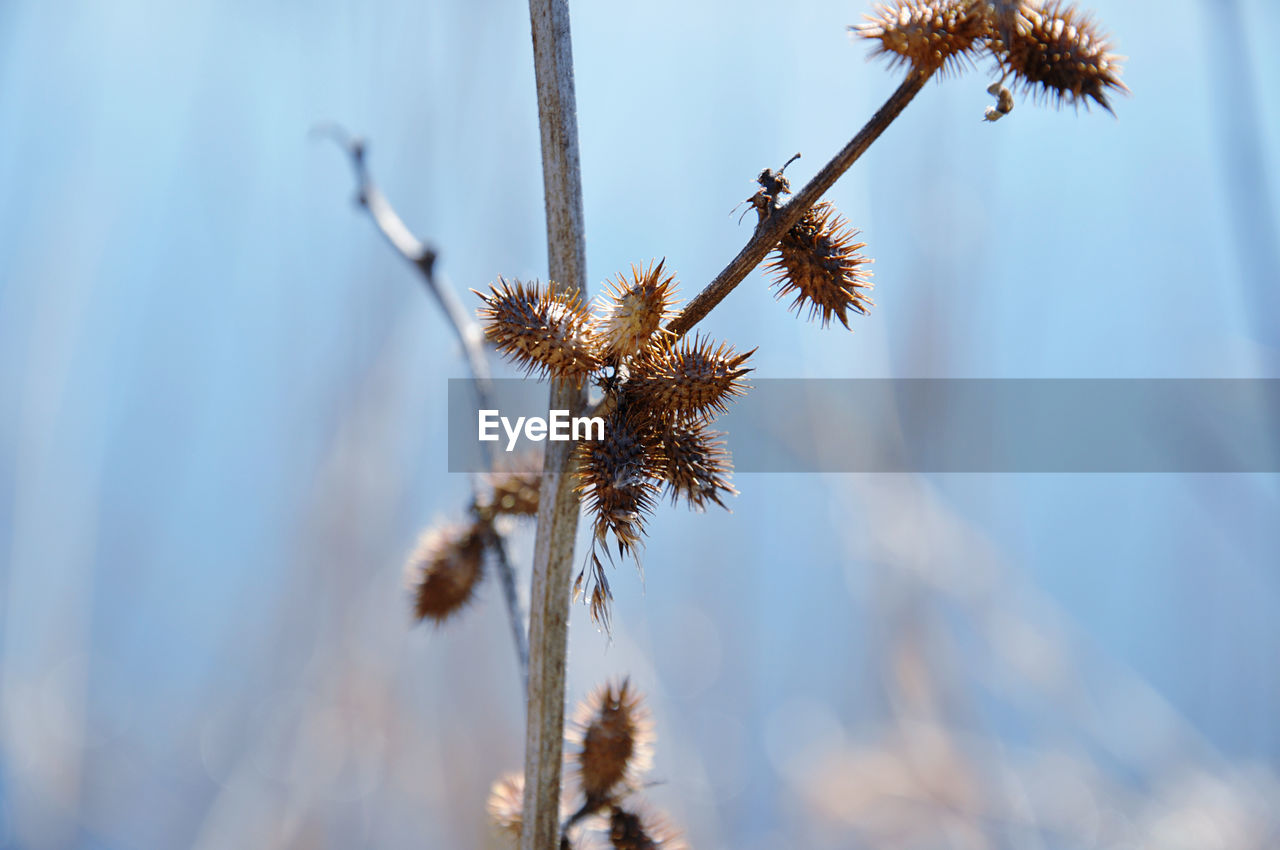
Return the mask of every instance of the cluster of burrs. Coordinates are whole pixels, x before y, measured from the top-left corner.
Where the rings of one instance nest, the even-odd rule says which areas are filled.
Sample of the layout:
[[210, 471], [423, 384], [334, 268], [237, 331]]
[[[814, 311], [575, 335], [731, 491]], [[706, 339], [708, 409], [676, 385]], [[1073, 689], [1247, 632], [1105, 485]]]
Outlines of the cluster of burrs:
[[[573, 590], [588, 601], [592, 616], [607, 627], [611, 594], [602, 554], [637, 557], [648, 521], [663, 494], [696, 510], [725, 505], [725, 497], [737, 493], [730, 482], [733, 461], [720, 433], [710, 428], [729, 402], [745, 393], [746, 362], [754, 350], [742, 353], [702, 335], [678, 336], [664, 326], [672, 316], [676, 283], [660, 261], [612, 279], [590, 310], [580, 297], [551, 286], [498, 279], [488, 293], [476, 293], [484, 302], [479, 311], [487, 339], [512, 362], [533, 376], [593, 384], [603, 396], [591, 412], [605, 420], [603, 439], [581, 441], [575, 449], [576, 490], [592, 518], [593, 543]], [[541, 476], [538, 466], [527, 463], [489, 475], [487, 496], [472, 503], [470, 522], [434, 527], [424, 534], [408, 565], [417, 618], [441, 622], [471, 599], [484, 573], [485, 557], [499, 546], [495, 522], [504, 516], [535, 517]], [[766, 267], [775, 274], [779, 297], [795, 293], [792, 308], [825, 326], [835, 317], [847, 328], [849, 311], [865, 314], [872, 302], [866, 295], [870, 276], [853, 231], [827, 202], [810, 209], [777, 245]], [[758, 179], [761, 188], [750, 200], [762, 220], [776, 210], [779, 197], [791, 190], [781, 171], [764, 170]]]
[[488, 340], [514, 363], [537, 377], [592, 383], [604, 393], [594, 412], [605, 421], [603, 439], [581, 441], [575, 448], [576, 489], [592, 518], [593, 544], [575, 584], [575, 594], [588, 598], [593, 618], [607, 625], [611, 595], [600, 552], [634, 556], [664, 488], [673, 503], [682, 500], [699, 511], [735, 492], [730, 483], [731, 458], [718, 434], [709, 427], [732, 399], [745, 393], [746, 362], [752, 352], [737, 353], [732, 347], [700, 335], [680, 337], [663, 327], [672, 310], [675, 281], [660, 262], [617, 276], [590, 310], [580, 297], [552, 286], [500, 280], [486, 293], [477, 293], [484, 301], [480, 314]]
[[[566, 730], [567, 758], [581, 803], [573, 809], [573, 796], [561, 793], [561, 850], [597, 845], [594, 839], [603, 838], [613, 850], [685, 850], [684, 842], [666, 819], [639, 798], [645, 773], [651, 768], [654, 737], [652, 719], [640, 693], [626, 679], [599, 687], [580, 703]], [[514, 772], [494, 782], [487, 805], [491, 819], [498, 828], [518, 842], [523, 826], [524, 777]]]
[[867, 22], [850, 28], [858, 35], [878, 41], [876, 52], [924, 73], [946, 72], [974, 64], [974, 60], [985, 53], [994, 59], [1001, 76], [989, 89], [998, 102], [986, 110], [985, 118], [993, 122], [1013, 110], [1013, 95], [1005, 83], [1009, 80], [1045, 99], [1075, 105], [1092, 101], [1111, 112], [1108, 96], [1113, 91], [1129, 91], [1120, 79], [1122, 58], [1112, 53], [1107, 38], [1090, 15], [1061, 0], [898, 0], [892, 5], [877, 5], [875, 15], [867, 15]]
[[[746, 354], [698, 334], [687, 338], [668, 331], [676, 282], [660, 262], [617, 276], [590, 308], [580, 297], [555, 286], [500, 279], [480, 296], [487, 339], [528, 374], [599, 386], [604, 397], [592, 413], [605, 419], [604, 439], [580, 442], [575, 450], [576, 490], [592, 517], [593, 544], [575, 583], [575, 595], [587, 598], [593, 618], [607, 626], [611, 594], [601, 555], [635, 556], [662, 492], [700, 511], [736, 492], [730, 483], [731, 457], [721, 438], [710, 426], [731, 400], [745, 392]], [[1058, 0], [894, 0], [852, 30], [876, 43], [875, 52], [922, 74], [946, 74], [986, 54], [994, 58], [1001, 77], [987, 89], [997, 99], [984, 116], [993, 122], [1012, 111], [1014, 100], [1007, 81], [1061, 104], [1096, 103], [1109, 111], [1108, 94], [1125, 90], [1118, 58], [1091, 17]], [[826, 327], [835, 319], [848, 329], [850, 313], [865, 314], [871, 305], [869, 259], [859, 253], [866, 245], [829, 202], [818, 202], [782, 236], [765, 266], [774, 275], [778, 298], [794, 295], [791, 308]], [[495, 475], [493, 499], [473, 505], [471, 523], [428, 531], [411, 563], [418, 619], [442, 620], [472, 597], [488, 549], [495, 545], [494, 519], [502, 514], [535, 515], [540, 474], [524, 470]], [[775, 213], [790, 190], [784, 167], [758, 175], [759, 190], [748, 200], [762, 222]]]

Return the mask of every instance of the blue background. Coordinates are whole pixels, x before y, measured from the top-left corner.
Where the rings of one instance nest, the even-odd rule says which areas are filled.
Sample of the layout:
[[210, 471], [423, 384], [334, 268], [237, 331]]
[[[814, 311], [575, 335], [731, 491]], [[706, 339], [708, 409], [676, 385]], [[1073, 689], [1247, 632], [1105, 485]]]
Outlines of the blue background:
[[[415, 277], [353, 205], [349, 163], [309, 129], [331, 119], [369, 138], [372, 172], [410, 226], [440, 248], [440, 268], [462, 292], [503, 276], [545, 277], [541, 176], [527, 8], [518, 2], [17, 2], [0, 7], [0, 847], [500, 847], [483, 816], [488, 784], [522, 762], [522, 705], [496, 583], [465, 616], [441, 630], [411, 626], [400, 567], [420, 527], [462, 514], [469, 481], [445, 471], [445, 380], [466, 374], [452, 335]], [[652, 523], [643, 578], [620, 566], [612, 641], [574, 609], [569, 698], [627, 673], [648, 693], [659, 733], [652, 796], [700, 847], [1271, 847], [1280, 837], [1280, 537], [1275, 476], [973, 475], [740, 475], [732, 514], [663, 509]], [[754, 356], [760, 377], [1277, 377], [1278, 57], [1268, 48], [1280, 11], [1264, 2], [1095, 2], [1134, 90], [1108, 113], [1019, 104], [1009, 119], [985, 125], [987, 67], [931, 85], [828, 196], [859, 229], [875, 259], [876, 307], [848, 333], [797, 320], [756, 272], [703, 325]], [[867, 9], [851, 3], [655, 3], [572, 5], [590, 280], [663, 256], [689, 298], [750, 236], [733, 211], [760, 170], [803, 152], [788, 174], [802, 182], [851, 136], [899, 81], [844, 32]], [[532, 548], [527, 528], [512, 539], [522, 569]]]

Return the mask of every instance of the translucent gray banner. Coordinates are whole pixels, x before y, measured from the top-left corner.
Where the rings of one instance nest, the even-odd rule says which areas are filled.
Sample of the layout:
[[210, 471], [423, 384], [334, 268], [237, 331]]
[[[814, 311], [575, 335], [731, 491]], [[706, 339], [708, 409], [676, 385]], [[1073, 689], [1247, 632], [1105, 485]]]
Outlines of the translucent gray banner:
[[[1280, 471], [1280, 379], [1137, 380], [1055, 379], [998, 380], [976, 379], [888, 379], [820, 380], [756, 379], [745, 397], [734, 401], [713, 427], [724, 433], [737, 472], [914, 472], [1231, 473]], [[471, 381], [458, 379], [449, 384], [449, 471], [484, 471], [486, 447], [501, 457], [542, 449], [545, 443], [528, 439], [528, 417], [551, 419], [547, 430], [572, 434], [571, 418], [549, 417], [546, 384], [530, 380], [495, 380], [488, 432], [499, 437], [484, 444], [479, 440], [481, 415]], [[525, 416], [525, 427], [513, 428]]]

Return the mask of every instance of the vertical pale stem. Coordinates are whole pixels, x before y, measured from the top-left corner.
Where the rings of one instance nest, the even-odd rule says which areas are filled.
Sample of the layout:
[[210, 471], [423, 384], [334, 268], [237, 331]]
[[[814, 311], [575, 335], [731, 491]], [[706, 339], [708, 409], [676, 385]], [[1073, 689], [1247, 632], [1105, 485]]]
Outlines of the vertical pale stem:
[[[547, 441], [535, 544], [530, 605], [530, 671], [528, 688], [522, 850], [554, 850], [559, 842], [559, 809], [565, 704], [565, 674], [571, 573], [579, 507], [569, 468], [572, 443]], [[529, 0], [541, 136], [550, 278], [562, 291], [585, 293], [585, 241], [569, 14], [567, 0]], [[561, 381], [552, 381], [550, 408], [578, 411], [586, 404], [584, 390]]]

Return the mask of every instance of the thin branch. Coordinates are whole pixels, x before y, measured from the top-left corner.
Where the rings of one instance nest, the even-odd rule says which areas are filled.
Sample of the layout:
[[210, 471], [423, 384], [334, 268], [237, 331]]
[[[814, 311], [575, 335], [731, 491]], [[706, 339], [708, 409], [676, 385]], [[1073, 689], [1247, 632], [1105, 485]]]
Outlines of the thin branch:
[[722, 271], [668, 323], [667, 328], [679, 336], [687, 333], [732, 291], [766, 256], [801, 218], [862, 155], [922, 89], [932, 73], [911, 70], [903, 82], [851, 141], [839, 152], [786, 204], [760, 223], [748, 243]]
[[[522, 850], [546, 850], [557, 846], [565, 703], [565, 674], [572, 560], [580, 505], [573, 488], [571, 443], [548, 441], [545, 453], [533, 567], [530, 606], [530, 675], [527, 710]], [[585, 239], [568, 0], [529, 0], [541, 139], [550, 280], [563, 291], [585, 294]], [[585, 390], [564, 381], [552, 381], [549, 407], [579, 412], [585, 405]]]
[[329, 137], [347, 152], [357, 180], [357, 203], [368, 212], [376, 227], [393, 249], [419, 270], [427, 289], [438, 302], [463, 348], [469, 367], [475, 379], [477, 395], [487, 400], [492, 391], [489, 370], [483, 347], [483, 333], [479, 325], [462, 305], [453, 289], [440, 280], [434, 268], [438, 255], [433, 247], [414, 236], [370, 176], [366, 162], [366, 146], [362, 139], [350, 136], [336, 124], [321, 124], [314, 129], [313, 134]]
[[[314, 129], [313, 134], [332, 138], [348, 155], [357, 180], [357, 203], [367, 211], [378, 230], [395, 251], [419, 270], [427, 289], [435, 298], [461, 344], [472, 378], [472, 385], [479, 409], [492, 408], [492, 383], [483, 345], [483, 334], [479, 325], [462, 305], [453, 289], [435, 269], [438, 254], [431, 246], [414, 236], [369, 175], [366, 160], [366, 148], [363, 140], [351, 136], [337, 124], [322, 124]], [[524, 692], [528, 692], [529, 656], [524, 615], [520, 608], [514, 570], [508, 560], [502, 536], [493, 531], [490, 542], [501, 582]], [[486, 459], [489, 469], [494, 469], [495, 457], [492, 445], [485, 443]]]

